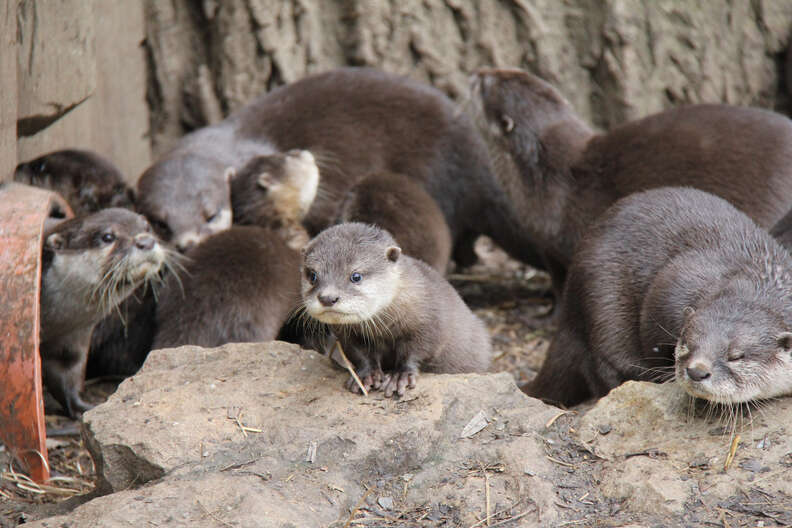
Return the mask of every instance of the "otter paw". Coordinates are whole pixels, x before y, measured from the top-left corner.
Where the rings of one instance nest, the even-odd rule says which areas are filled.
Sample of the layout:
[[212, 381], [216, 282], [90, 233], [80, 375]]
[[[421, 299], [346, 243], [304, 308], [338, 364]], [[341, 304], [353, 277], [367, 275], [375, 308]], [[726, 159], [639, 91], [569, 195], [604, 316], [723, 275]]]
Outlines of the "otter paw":
[[408, 371], [406, 372], [397, 372], [390, 375], [390, 378], [383, 388], [385, 397], [392, 397], [395, 392], [399, 397], [403, 396], [408, 388], [415, 388], [418, 372]]
[[[364, 372], [359, 372], [357, 373], [363, 387], [369, 392], [372, 390], [379, 390], [384, 385], [386, 376], [380, 369], [375, 369]], [[354, 377], [351, 374], [346, 383], [346, 388], [350, 391], [357, 394], [362, 394], [363, 392]]]

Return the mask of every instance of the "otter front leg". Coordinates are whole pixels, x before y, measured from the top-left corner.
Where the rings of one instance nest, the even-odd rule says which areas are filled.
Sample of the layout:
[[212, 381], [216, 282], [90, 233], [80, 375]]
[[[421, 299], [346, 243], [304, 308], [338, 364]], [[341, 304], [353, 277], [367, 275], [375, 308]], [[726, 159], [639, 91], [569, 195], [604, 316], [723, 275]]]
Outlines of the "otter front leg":
[[[377, 354], [370, 354], [354, 345], [350, 343], [343, 343], [339, 340], [345, 354], [354, 367], [355, 372], [366, 391], [379, 390], [387, 381], [387, 377], [383, 372], [380, 365], [380, 356]], [[351, 374], [345, 385], [348, 390], [354, 393], [362, 394], [363, 392], [354, 377]]]
[[78, 357], [66, 357], [55, 359], [42, 358], [43, 381], [49, 391], [62, 407], [65, 414], [71, 418], [76, 419], [83, 413], [94, 407], [82, 399], [79, 393], [83, 384], [87, 353]]

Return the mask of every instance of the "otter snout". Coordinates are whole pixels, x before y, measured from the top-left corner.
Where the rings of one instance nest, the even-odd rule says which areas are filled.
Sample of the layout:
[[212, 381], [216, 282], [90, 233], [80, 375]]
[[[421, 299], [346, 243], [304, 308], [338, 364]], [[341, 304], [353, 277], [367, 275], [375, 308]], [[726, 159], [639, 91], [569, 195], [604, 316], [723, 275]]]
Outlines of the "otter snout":
[[711, 377], [712, 372], [710, 367], [702, 362], [696, 362], [686, 368], [686, 373], [690, 379], [694, 381], [699, 382]]
[[135, 243], [136, 247], [142, 250], [152, 250], [156, 242], [155, 238], [150, 234], [146, 233], [143, 233], [135, 236]]
[[317, 297], [322, 306], [328, 307], [332, 306], [336, 304], [340, 298], [337, 294], [333, 294], [327, 295], [321, 294], [317, 296]]

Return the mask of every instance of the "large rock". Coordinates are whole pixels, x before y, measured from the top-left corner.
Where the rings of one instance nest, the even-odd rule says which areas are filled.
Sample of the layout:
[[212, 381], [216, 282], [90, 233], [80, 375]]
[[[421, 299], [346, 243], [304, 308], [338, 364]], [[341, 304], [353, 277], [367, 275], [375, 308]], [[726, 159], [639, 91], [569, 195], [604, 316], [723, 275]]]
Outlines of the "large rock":
[[[449, 519], [452, 526], [474, 524], [485, 516], [488, 495], [491, 515], [501, 511], [495, 520], [526, 512], [525, 522], [552, 525], [560, 519], [555, 486], [566, 481], [566, 467], [549, 461], [541, 431], [558, 410], [522, 395], [508, 374], [480, 375], [421, 375], [418, 386], [401, 400], [384, 399], [379, 393], [364, 397], [347, 392], [342, 386], [347, 376], [321, 355], [282, 342], [262, 344], [240, 344], [211, 349], [195, 347], [153, 351], [140, 373], [124, 382], [109, 400], [84, 416], [86, 437], [97, 464], [103, 492], [122, 491], [79, 507], [69, 518], [74, 525], [125, 526], [124, 522], [161, 523], [169, 516], [178, 527], [216, 516], [224, 523], [241, 526], [256, 525], [252, 519], [265, 518], [271, 526], [326, 526], [337, 519], [346, 519], [358, 503], [364, 511], [355, 516], [402, 516], [406, 520], [426, 515], [435, 520]], [[462, 437], [467, 425], [481, 413], [487, 418], [466, 437]], [[40, 526], [60, 526], [61, 518], [46, 521]]]
[[[674, 383], [659, 385], [637, 382], [628, 382], [610, 393], [583, 417], [579, 429], [580, 439], [606, 461], [602, 470], [600, 490], [605, 498], [620, 502], [626, 510], [636, 514], [661, 516], [673, 519], [683, 519], [696, 525], [708, 521], [720, 522], [718, 509], [728, 512], [730, 521], [744, 514], [758, 518], [767, 517], [780, 524], [792, 524], [792, 483], [788, 478], [792, 461], [792, 438], [789, 434], [789, 426], [792, 422], [792, 399], [786, 398], [770, 403], [754, 404], [735, 411], [721, 411], [712, 407], [701, 409]], [[738, 446], [733, 458], [725, 470], [733, 441]]]
[[521, 67], [535, 72], [556, 84], [585, 119], [602, 128], [682, 103], [724, 102], [789, 110], [788, 95], [782, 91], [783, 61], [792, 22], [792, 3], [787, 0], [684, 2], [676, 0], [643, 1], [635, 0], [523, 0], [515, 3], [492, 0], [407, 0], [400, 2], [301, 0], [235, 0], [196, 2], [177, 0], [167, 3], [148, 0], [147, 39], [151, 72], [149, 92], [153, 106], [152, 139], [157, 154], [168, 147], [184, 132], [217, 119], [217, 108], [227, 113], [274, 86], [297, 79], [310, 73], [343, 65], [369, 65], [427, 80], [455, 97], [466, 97], [469, 73], [480, 67]]

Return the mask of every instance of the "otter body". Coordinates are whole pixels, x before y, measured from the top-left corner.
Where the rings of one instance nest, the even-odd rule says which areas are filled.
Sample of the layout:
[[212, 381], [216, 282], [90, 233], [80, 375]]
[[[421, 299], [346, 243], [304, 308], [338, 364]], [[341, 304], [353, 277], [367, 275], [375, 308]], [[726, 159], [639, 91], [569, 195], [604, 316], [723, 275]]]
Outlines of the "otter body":
[[154, 349], [191, 345], [212, 347], [231, 342], [257, 342], [275, 339], [281, 327], [299, 302], [299, 253], [290, 247], [275, 231], [252, 226], [234, 226], [228, 230], [212, 235], [186, 254], [185, 272], [178, 277], [171, 275], [163, 288], [157, 307], [157, 331], [153, 344]]
[[561, 302], [559, 328], [537, 377], [524, 388], [528, 395], [569, 406], [593, 397], [600, 397], [626, 380], [660, 381], [674, 377], [693, 395], [721, 402], [736, 402], [772, 397], [792, 392], [792, 306], [787, 302], [792, 291], [792, 257], [749, 218], [721, 198], [691, 188], [663, 188], [634, 194], [617, 202], [593, 226], [575, 253]]
[[726, 199], [764, 228], [774, 225], [790, 208], [785, 198], [792, 195], [792, 122], [784, 116], [765, 110], [723, 105], [694, 105], [676, 108], [621, 125], [606, 133], [597, 134], [577, 116], [571, 106], [554, 87], [529, 73], [516, 70], [485, 70], [478, 74], [474, 89], [493, 158], [498, 167], [497, 175], [508, 189], [522, 220], [523, 227], [541, 254], [553, 278], [555, 289], [559, 292], [577, 243], [594, 220], [618, 199], [629, 194], [657, 187], [680, 185], [701, 189]]
[[125, 184], [122, 174], [110, 161], [91, 151], [70, 149], [51, 152], [35, 159], [18, 165], [13, 176], [15, 181], [49, 189], [59, 193], [67, 202], [76, 216], [84, 216], [106, 208], [116, 207], [133, 208], [134, 198], [132, 190]]
[[539, 262], [529, 243], [523, 237], [506, 196], [492, 176], [486, 147], [469, 119], [441, 91], [403, 77], [365, 68], [343, 68], [312, 76], [271, 91], [237, 111], [222, 122], [187, 135], [174, 150], [145, 172], [138, 183], [140, 211], [163, 228], [164, 235], [180, 244], [188, 239], [197, 241], [217, 229], [219, 211], [230, 211], [228, 185], [222, 175], [228, 166], [239, 168], [255, 155], [309, 148], [318, 160], [322, 175], [321, 189], [304, 222], [311, 235], [332, 224], [338, 216], [341, 199], [352, 186], [367, 175], [384, 170], [406, 174], [425, 189], [442, 210], [456, 246], [462, 248], [454, 258], [463, 263], [472, 261], [472, 242], [479, 233], [486, 233], [513, 255], [526, 261]]
[[396, 235], [398, 244], [405, 254], [424, 261], [440, 273], [445, 274], [450, 259], [452, 242], [451, 235], [442, 212], [432, 197], [418, 184], [406, 176], [398, 173], [385, 172], [369, 176], [350, 189], [342, 205], [339, 222], [360, 222], [374, 225]]
[[42, 259], [42, 274], [40, 347], [44, 383], [69, 416], [73, 417], [91, 407], [78, 396], [83, 384], [91, 334], [96, 324], [144, 282], [155, 280], [161, 267], [166, 261], [166, 252], [151, 233], [150, 227], [143, 217], [125, 209], [112, 208], [84, 217], [74, 218], [61, 223], [46, 233]]
[[[347, 223], [328, 228], [310, 242], [305, 250], [302, 271], [302, 293], [304, 309], [308, 315], [330, 326], [356, 370], [366, 388], [383, 389], [387, 398], [396, 393], [403, 395], [408, 387], [414, 387], [419, 368], [424, 371], [446, 373], [479, 372], [487, 369], [492, 356], [489, 335], [482, 322], [471, 312], [448, 282], [427, 264], [403, 254], [390, 234], [374, 226], [358, 223]], [[348, 387], [354, 391], [355, 384], [350, 380]]]

